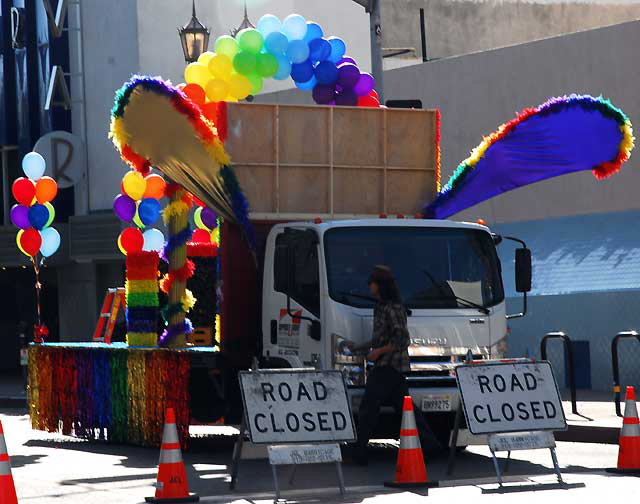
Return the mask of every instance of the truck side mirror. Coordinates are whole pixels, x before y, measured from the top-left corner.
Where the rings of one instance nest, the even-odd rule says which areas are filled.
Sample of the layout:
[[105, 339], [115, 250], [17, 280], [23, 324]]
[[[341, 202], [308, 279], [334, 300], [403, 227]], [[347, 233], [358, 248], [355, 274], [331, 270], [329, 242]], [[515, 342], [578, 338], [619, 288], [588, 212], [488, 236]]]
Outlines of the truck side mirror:
[[518, 248], [515, 252], [515, 271], [516, 291], [520, 293], [527, 293], [531, 291], [532, 283], [532, 271], [531, 250], [527, 248]]
[[309, 334], [310, 338], [316, 341], [320, 341], [321, 339], [321, 326], [320, 322], [316, 320], [312, 320], [309, 327]]

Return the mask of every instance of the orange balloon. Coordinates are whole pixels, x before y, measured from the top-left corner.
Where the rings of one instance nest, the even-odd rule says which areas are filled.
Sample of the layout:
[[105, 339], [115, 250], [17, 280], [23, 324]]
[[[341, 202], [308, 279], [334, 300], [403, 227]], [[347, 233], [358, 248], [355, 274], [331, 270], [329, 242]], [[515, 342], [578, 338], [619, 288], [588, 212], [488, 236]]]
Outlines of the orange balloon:
[[49, 202], [55, 198], [57, 194], [58, 189], [56, 181], [52, 178], [48, 176], [43, 176], [36, 182], [35, 193], [36, 198], [39, 203], [43, 204]]
[[143, 198], [149, 198], [160, 199], [164, 196], [166, 185], [166, 183], [162, 176], [155, 174], [149, 174], [145, 179], [147, 183]]

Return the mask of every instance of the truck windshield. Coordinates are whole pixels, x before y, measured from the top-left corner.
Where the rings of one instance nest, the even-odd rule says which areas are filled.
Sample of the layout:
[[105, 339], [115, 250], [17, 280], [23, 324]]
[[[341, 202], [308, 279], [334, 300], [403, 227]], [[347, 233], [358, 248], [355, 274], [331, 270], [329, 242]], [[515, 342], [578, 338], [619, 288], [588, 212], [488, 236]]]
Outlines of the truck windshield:
[[325, 233], [324, 240], [329, 292], [331, 299], [355, 307], [372, 307], [375, 303], [368, 292], [367, 281], [374, 265], [385, 265], [391, 268], [396, 278], [405, 304], [411, 309], [436, 309], [479, 306], [490, 307], [500, 303], [504, 298], [499, 263], [491, 235], [485, 231], [461, 228], [387, 227], [351, 227], [331, 229]]

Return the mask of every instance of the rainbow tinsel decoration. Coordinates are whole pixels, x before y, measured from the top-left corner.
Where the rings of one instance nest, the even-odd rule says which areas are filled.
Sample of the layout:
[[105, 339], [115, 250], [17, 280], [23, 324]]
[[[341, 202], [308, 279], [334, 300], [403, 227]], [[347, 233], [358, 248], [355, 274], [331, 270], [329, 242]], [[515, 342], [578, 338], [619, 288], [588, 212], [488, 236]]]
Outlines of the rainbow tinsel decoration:
[[126, 282], [125, 286], [126, 296], [127, 344], [131, 346], [156, 346], [159, 308], [158, 287], [158, 273], [159, 257], [157, 253], [144, 251], [137, 253], [129, 253], [126, 258]]

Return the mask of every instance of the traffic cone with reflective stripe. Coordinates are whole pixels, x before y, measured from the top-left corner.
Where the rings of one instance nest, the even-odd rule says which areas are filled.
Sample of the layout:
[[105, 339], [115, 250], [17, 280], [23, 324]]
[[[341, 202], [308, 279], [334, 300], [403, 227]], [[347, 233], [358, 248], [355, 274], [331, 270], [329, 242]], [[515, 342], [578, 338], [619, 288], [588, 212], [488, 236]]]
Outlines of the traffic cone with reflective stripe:
[[13, 478], [11, 473], [10, 460], [7, 451], [2, 424], [0, 420], [0, 503], [5, 504], [17, 504], [18, 502]]
[[619, 440], [619, 451], [617, 469], [611, 470], [613, 472], [627, 472], [640, 474], [640, 423], [637, 410], [635, 391], [632, 386], [628, 386], [626, 390], [626, 399], [623, 422]]
[[199, 496], [189, 493], [185, 469], [182, 457], [179, 439], [176, 424], [175, 411], [171, 408], [166, 408], [165, 421], [160, 456], [155, 497], [147, 497], [145, 501], [153, 503], [174, 503], [199, 502]]
[[397, 463], [396, 476], [394, 482], [385, 482], [384, 485], [388, 487], [404, 488], [417, 487], [430, 487], [437, 486], [437, 483], [430, 483], [428, 480], [413, 408], [413, 402], [411, 396], [405, 396], [404, 400], [403, 409], [402, 421], [400, 433], [400, 444]]

